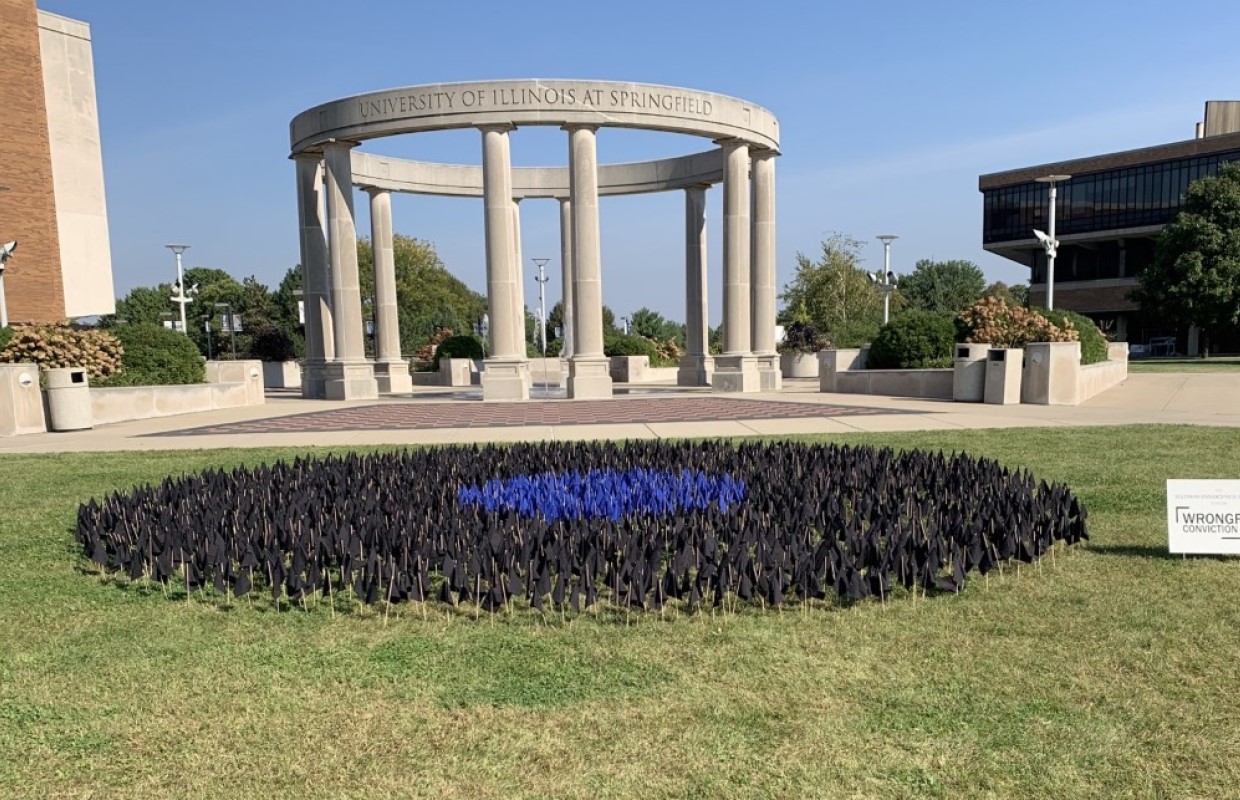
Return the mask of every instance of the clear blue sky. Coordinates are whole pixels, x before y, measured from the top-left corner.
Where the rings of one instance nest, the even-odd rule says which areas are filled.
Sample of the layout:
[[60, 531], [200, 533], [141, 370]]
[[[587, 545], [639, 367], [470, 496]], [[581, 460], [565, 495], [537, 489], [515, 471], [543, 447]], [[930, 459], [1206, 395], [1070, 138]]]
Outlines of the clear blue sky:
[[[40, 0], [40, 8], [91, 23], [117, 293], [171, 279], [175, 262], [163, 243], [189, 242], [188, 265], [217, 267], [273, 284], [299, 259], [293, 164], [288, 159], [288, 122], [299, 111], [329, 99], [384, 88], [433, 82], [535, 77], [626, 80], [681, 86], [734, 95], [770, 108], [780, 118], [784, 156], [778, 161], [778, 251], [780, 288], [793, 275], [797, 251], [817, 255], [821, 239], [837, 230], [865, 240], [868, 263], [882, 263], [876, 233], [897, 233], [892, 265], [907, 272], [918, 258], [974, 260], [992, 280], [1026, 281], [1027, 272], [981, 250], [981, 173], [1189, 138], [1207, 99], [1240, 99], [1240, 50], [1225, 44], [1240, 25], [1240, 2], [1039, 2], [738, 2], [515, 2], [301, 1]], [[683, 321], [683, 199], [679, 192], [602, 200], [604, 299], [620, 315], [645, 305]], [[481, 202], [402, 196], [394, 199], [395, 229], [433, 242], [448, 268], [477, 291], [485, 288]], [[527, 303], [537, 303], [530, 257], [551, 257], [550, 298], [558, 298], [558, 210], [554, 201], [533, 201], [522, 207]], [[366, 149], [420, 159], [479, 163], [479, 134], [459, 131], [372, 141]], [[666, 134], [603, 130], [598, 141], [600, 161], [628, 161], [693, 152], [702, 140]], [[566, 134], [554, 128], [522, 128], [512, 137], [513, 160], [518, 165], [566, 164]], [[717, 324], [720, 292], [719, 189], [710, 192], [712, 324]], [[357, 198], [359, 232], [369, 231], [363, 194]]]

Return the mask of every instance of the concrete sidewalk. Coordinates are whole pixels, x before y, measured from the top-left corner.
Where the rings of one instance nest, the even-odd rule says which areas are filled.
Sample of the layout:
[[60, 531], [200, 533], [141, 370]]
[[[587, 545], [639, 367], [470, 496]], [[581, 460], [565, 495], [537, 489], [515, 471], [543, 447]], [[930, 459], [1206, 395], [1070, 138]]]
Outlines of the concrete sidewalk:
[[[263, 420], [287, 420], [295, 415], [356, 409], [381, 416], [385, 407], [402, 406], [400, 417], [408, 419], [417, 403], [458, 404], [464, 420], [485, 407], [468, 392], [454, 395], [437, 388], [418, 389], [412, 397], [350, 402], [310, 401], [276, 393], [269, 396], [266, 405], [113, 424], [86, 431], [39, 434], [0, 438], [1, 453], [42, 453], [83, 451], [158, 450], [289, 446], [405, 445], [443, 443], [742, 436], [889, 431], [1156, 424], [1240, 426], [1240, 373], [1176, 374], [1132, 374], [1123, 384], [1078, 407], [1016, 405], [1001, 406], [861, 395], [819, 393], [816, 380], [788, 380], [782, 392], [768, 395], [714, 395], [698, 390], [681, 391], [672, 386], [631, 387], [630, 393], [616, 397], [626, 403], [649, 403], [648, 419], [612, 422], [602, 420], [588, 424], [484, 427], [463, 422], [461, 427], [357, 429], [245, 433], [201, 431]], [[794, 417], [781, 418], [776, 410], [756, 419], [659, 421], [662, 398], [703, 398], [800, 404]], [[823, 411], [806, 417], [805, 404]], [[563, 400], [536, 400], [531, 403], [576, 403]]]

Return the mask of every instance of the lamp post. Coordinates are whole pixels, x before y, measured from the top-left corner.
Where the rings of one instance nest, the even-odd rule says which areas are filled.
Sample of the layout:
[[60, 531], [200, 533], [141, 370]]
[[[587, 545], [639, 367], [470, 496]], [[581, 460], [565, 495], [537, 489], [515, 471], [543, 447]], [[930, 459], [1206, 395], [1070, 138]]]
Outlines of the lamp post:
[[545, 274], [545, 266], [550, 259], [544, 258], [533, 258], [532, 260], [538, 269], [538, 275], [534, 278], [539, 284], [539, 306], [540, 310], [539, 325], [541, 351], [542, 357], [546, 358], [546, 319], [545, 296], [545, 285], [551, 278]]
[[222, 332], [226, 331], [229, 333], [230, 347], [232, 360], [236, 361], [235, 334], [237, 330], [236, 322], [232, 313], [232, 307], [230, 302], [217, 302], [212, 305], [217, 308], [222, 308], [226, 310], [226, 314], [225, 318], [226, 324], [222, 325]]
[[186, 304], [193, 301], [187, 295], [184, 282], [182, 254], [190, 245], [180, 244], [168, 244], [164, 246], [173, 251], [176, 257], [177, 275], [177, 280], [172, 298], [173, 302], [179, 304], [181, 332], [188, 336], [188, 330], [186, 322]]
[[[5, 265], [16, 249], [18, 244], [16, 240], [0, 245], [0, 327], [7, 327], [8, 323], [7, 305], [3, 281]], [[0, 192], [9, 191], [10, 187], [4, 185], [0, 185]]]
[[884, 266], [881, 280], [874, 280], [879, 284], [884, 297], [883, 318], [883, 325], [889, 324], [890, 295], [896, 284], [895, 277], [890, 268], [890, 252], [891, 242], [899, 238], [896, 234], [884, 234], [876, 237], [884, 245]]
[[1046, 305], [1048, 309], [1054, 309], [1054, 267], [1059, 243], [1056, 237], [1057, 190], [1056, 183], [1069, 180], [1072, 175], [1060, 174], [1054, 174], [1034, 179], [1040, 183], [1046, 183], [1049, 187], [1049, 234], [1034, 228], [1034, 233], [1046, 252], [1047, 260], [1047, 296]]

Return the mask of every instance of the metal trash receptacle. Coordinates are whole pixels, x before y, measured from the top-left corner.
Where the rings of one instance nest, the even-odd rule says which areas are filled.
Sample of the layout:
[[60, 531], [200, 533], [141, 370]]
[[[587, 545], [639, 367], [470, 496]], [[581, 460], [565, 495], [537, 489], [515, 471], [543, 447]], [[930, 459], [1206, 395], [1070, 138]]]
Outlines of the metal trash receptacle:
[[61, 368], [48, 370], [46, 374], [49, 426], [52, 431], [67, 431], [89, 429], [93, 428], [93, 417], [90, 397], [88, 376], [85, 368]]
[[1020, 349], [990, 349], [987, 354], [984, 402], [990, 404], [1019, 404], [1021, 399], [1021, 383], [1024, 351]]
[[987, 355], [992, 346], [984, 343], [962, 343], [955, 346], [953, 385], [953, 400], [960, 402], [983, 402], [985, 395]]

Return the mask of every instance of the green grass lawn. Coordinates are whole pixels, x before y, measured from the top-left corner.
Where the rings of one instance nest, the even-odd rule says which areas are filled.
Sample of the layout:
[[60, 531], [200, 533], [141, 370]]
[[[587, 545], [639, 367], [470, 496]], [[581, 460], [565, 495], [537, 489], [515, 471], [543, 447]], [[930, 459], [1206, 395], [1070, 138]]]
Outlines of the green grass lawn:
[[1133, 373], [1186, 373], [1231, 372], [1240, 371], [1240, 357], [1234, 356], [1214, 357], [1208, 359], [1183, 357], [1175, 358], [1157, 358], [1135, 359], [1129, 361], [1129, 371]]
[[551, 797], [1216, 798], [1240, 793], [1240, 561], [1169, 558], [1165, 553], [1164, 478], [1239, 477], [1240, 429], [1133, 427], [838, 436], [851, 442], [969, 450], [1071, 485], [1091, 508], [1092, 543], [1042, 564], [973, 582], [959, 595], [777, 613], [617, 616], [543, 620], [529, 612], [496, 617], [404, 607], [388, 619], [371, 609], [332, 617], [326, 608], [277, 612], [263, 601], [216, 604], [92, 574], [74, 549], [72, 530], [77, 503], [104, 492], [186, 471], [289, 456], [288, 449], [4, 457], [0, 469], [0, 797]]

